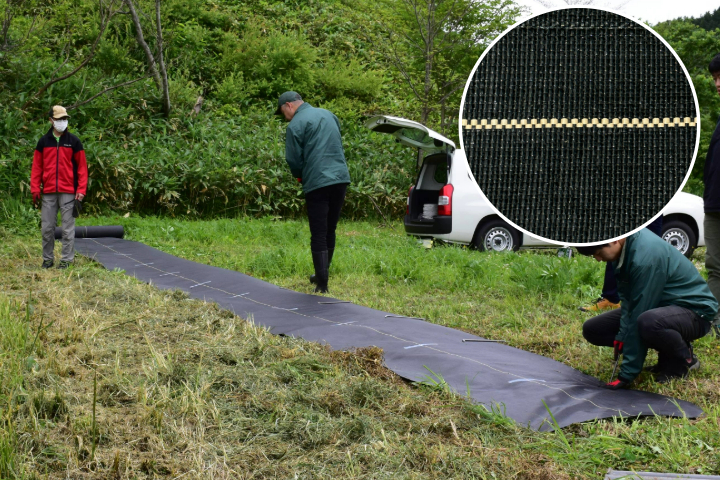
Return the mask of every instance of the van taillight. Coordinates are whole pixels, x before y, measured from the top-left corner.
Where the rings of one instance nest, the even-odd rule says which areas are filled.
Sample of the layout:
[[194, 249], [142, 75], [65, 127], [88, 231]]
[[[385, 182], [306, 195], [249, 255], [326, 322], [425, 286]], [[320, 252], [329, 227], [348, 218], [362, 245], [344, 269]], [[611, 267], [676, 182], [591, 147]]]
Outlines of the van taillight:
[[447, 184], [440, 189], [438, 200], [438, 216], [452, 216], [452, 197], [454, 189], [451, 184]]
[[412, 192], [415, 187], [414, 185], [409, 188], [409, 190], [407, 200], [406, 215], [409, 215], [410, 213], [410, 199]]

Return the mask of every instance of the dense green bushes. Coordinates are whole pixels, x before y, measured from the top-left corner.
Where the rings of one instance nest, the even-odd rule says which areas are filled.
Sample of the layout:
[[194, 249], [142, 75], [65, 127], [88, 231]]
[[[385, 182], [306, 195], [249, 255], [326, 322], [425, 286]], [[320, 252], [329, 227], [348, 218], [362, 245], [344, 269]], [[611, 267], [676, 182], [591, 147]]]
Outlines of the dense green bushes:
[[[378, 51], [370, 38], [379, 38], [376, 12], [367, 12], [362, 6], [335, 0], [249, 2], [164, 0], [162, 9], [172, 111], [170, 118], [161, 117], [161, 96], [151, 77], [113, 91], [71, 111], [70, 129], [82, 139], [88, 158], [90, 181], [87, 205], [89, 212], [107, 209], [169, 215], [300, 215], [303, 207], [301, 187], [290, 174], [284, 160], [284, 122], [273, 116], [278, 94], [290, 88], [300, 92], [311, 104], [332, 110], [341, 120], [345, 147], [352, 178], [344, 213], [355, 218], [382, 214], [396, 216], [403, 211], [407, 190], [414, 180], [414, 152], [362, 127], [373, 113], [388, 113], [414, 118], [416, 111], [401, 77]], [[97, 5], [89, 0], [55, 0], [52, 9], [31, 0], [18, 9], [9, 34], [16, 47], [0, 50], [0, 195], [23, 199], [29, 206], [29, 177], [34, 145], [50, 126], [44, 118], [50, 104], [73, 105], [113, 85], [142, 76], [147, 69], [129, 15], [114, 16], [92, 61], [77, 74], [51, 86], [38, 100], [26, 103], [54, 74], [63, 75], [79, 65], [88, 53], [98, 31]], [[154, 51], [153, 1], [135, 0], [149, 47]], [[200, 115], [191, 117], [189, 113], [200, 94], [205, 98]], [[35, 13], [43, 23], [43, 30], [30, 30]]]
[[[391, 29], [409, 28], [397, 20], [403, 1], [351, 2], [340, 0], [251, 0], [240, 3], [229, 0], [163, 0], [163, 24], [173, 114], [167, 119], [161, 117], [161, 96], [151, 77], [112, 91], [72, 111], [71, 128], [85, 144], [90, 168], [89, 212], [105, 209], [176, 215], [299, 215], [303, 207], [300, 185], [291, 177], [284, 162], [284, 123], [272, 116], [278, 93], [288, 89], [300, 91], [311, 104], [332, 110], [340, 118], [352, 179], [345, 213], [357, 218], [377, 214], [378, 208], [390, 216], [402, 213], [407, 189], [414, 180], [414, 153], [362, 128], [363, 122], [372, 114], [385, 113], [419, 119], [422, 108], [391, 61], [381, 53], [383, 37]], [[53, 85], [35, 101], [27, 101], [52, 77], [70, 72], [86, 57], [98, 31], [97, 3], [87, 0], [53, 0], [52, 5], [36, 0], [20, 2], [9, 33], [9, 46], [0, 45], [0, 195], [29, 200], [28, 185], [32, 153], [37, 140], [49, 127], [43, 118], [50, 104], [75, 105], [112, 86], [142, 76], [147, 70], [145, 58], [135, 39], [135, 29], [127, 15], [116, 15], [107, 29], [93, 60], [77, 74]], [[701, 194], [704, 158], [720, 104], [706, 69], [707, 61], [720, 47], [716, 32], [708, 32], [688, 22], [671, 21], [657, 27], [687, 65], [696, 87], [701, 110], [702, 134], [697, 164], [686, 190]], [[136, 0], [149, 46], [154, 51], [153, 1]], [[498, 19], [485, 18], [493, 31], [501, 31], [514, 15], [496, 8]], [[200, 115], [191, 118], [189, 114], [199, 95], [205, 98]], [[437, 128], [440, 116], [436, 108], [429, 118], [429, 126]], [[0, 12], [11, 4], [0, 1]], [[478, 45], [489, 43], [488, 39], [478, 39]], [[425, 68], [410, 62], [408, 68]], [[457, 138], [453, 127], [447, 135]]]
[[[93, 119], [78, 133], [89, 156], [90, 187], [87, 204], [91, 212], [105, 206], [115, 210], [180, 215], [237, 214], [294, 216], [300, 214], [304, 205], [300, 185], [290, 174], [284, 159], [284, 123], [273, 117], [271, 110], [238, 117], [214, 119], [209, 116], [196, 119], [150, 120], [136, 122], [131, 115], [123, 128], [106, 129]], [[402, 212], [407, 189], [413, 180], [413, 152], [365, 129], [359, 120], [344, 123], [344, 141], [353, 183], [349, 190], [345, 214], [356, 218], [377, 214], [375, 204], [387, 215], [395, 215]], [[34, 138], [44, 133], [46, 126], [40, 122], [25, 125], [18, 117], [16, 127], [22, 134], [18, 143], [5, 143], [12, 155], [3, 161], [0, 180], [1, 191], [20, 192], [29, 201], [28, 182]]]

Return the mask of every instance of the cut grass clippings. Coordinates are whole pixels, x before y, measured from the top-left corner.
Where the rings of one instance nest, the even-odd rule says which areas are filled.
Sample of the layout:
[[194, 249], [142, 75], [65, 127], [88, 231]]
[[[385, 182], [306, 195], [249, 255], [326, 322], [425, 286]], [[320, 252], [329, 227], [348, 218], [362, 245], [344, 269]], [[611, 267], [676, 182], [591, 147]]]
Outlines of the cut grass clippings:
[[[422, 385], [410, 386], [382, 366], [382, 353], [373, 347], [347, 354], [296, 339], [276, 336], [211, 304], [189, 299], [184, 293], [161, 291], [80, 257], [70, 271], [40, 270], [40, 236], [5, 236], [0, 247], [0, 306], [0, 321], [24, 326], [23, 347], [1, 357], [1, 373], [13, 371], [11, 358], [34, 358], [13, 375], [19, 387], [2, 387], [0, 454], [11, 452], [10, 463], [0, 456], [0, 468], [12, 464], [17, 478], [523, 478], [527, 479], [598, 478], [610, 467], [615, 469], [720, 474], [718, 406], [717, 341], [708, 337], [695, 343], [704, 367], [687, 381], [660, 386], [644, 375], [635, 387], [694, 401], [707, 413], [700, 420], [649, 418], [633, 421], [610, 420], [574, 425], [556, 433], [537, 433], [516, 425], [500, 413], [477, 407], [442, 385], [440, 372]], [[334, 297], [507, 341], [510, 345], [552, 357], [603, 379], [612, 369], [611, 353], [585, 343], [579, 330], [587, 315], [577, 311], [577, 306], [598, 296], [602, 267], [588, 258], [560, 259], [552, 251], [491, 255], [455, 247], [423, 248], [402, 233], [402, 226], [378, 228], [377, 224], [342, 222], [338, 232], [338, 247], [331, 270], [330, 292]], [[309, 233], [305, 222], [237, 219], [202, 222], [118, 217], [83, 219], [86, 224], [125, 224], [128, 237], [192, 260], [241, 271], [290, 289], [310, 292]]]

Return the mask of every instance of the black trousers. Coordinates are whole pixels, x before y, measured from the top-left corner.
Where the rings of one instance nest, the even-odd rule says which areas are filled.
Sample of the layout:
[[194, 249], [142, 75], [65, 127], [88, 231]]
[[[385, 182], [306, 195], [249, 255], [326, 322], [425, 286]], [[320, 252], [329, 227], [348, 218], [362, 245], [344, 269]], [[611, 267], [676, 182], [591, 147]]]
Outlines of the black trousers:
[[327, 250], [333, 250], [335, 247], [336, 236], [335, 232], [338, 223], [348, 184], [335, 184], [314, 190], [305, 194], [311, 237], [311, 251], [316, 252]]
[[[640, 338], [647, 347], [658, 351], [661, 360], [686, 359], [691, 357], [689, 346], [690, 342], [704, 336], [710, 329], [710, 323], [688, 309], [676, 306], [667, 306], [653, 309], [642, 313], [638, 319], [638, 331]], [[583, 325], [583, 335], [586, 340], [594, 345], [611, 347], [620, 328], [621, 309], [616, 309], [587, 320]]]

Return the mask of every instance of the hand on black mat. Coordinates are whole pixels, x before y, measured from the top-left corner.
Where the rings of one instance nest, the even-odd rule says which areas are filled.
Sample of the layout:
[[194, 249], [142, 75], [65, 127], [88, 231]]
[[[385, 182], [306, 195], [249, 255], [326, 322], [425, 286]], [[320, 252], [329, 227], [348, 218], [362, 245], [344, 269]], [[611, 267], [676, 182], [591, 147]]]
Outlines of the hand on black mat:
[[625, 343], [617, 340], [615, 340], [613, 344], [614, 348], [614, 358], [617, 360], [620, 354], [622, 354], [624, 344]]
[[630, 383], [620, 378], [618, 378], [618, 379], [605, 385], [605, 388], [612, 390], [615, 390], [627, 388]]
[[41, 195], [39, 192], [36, 192], [32, 193], [32, 199], [33, 207], [37, 209], [39, 205], [40, 197], [41, 199]]

